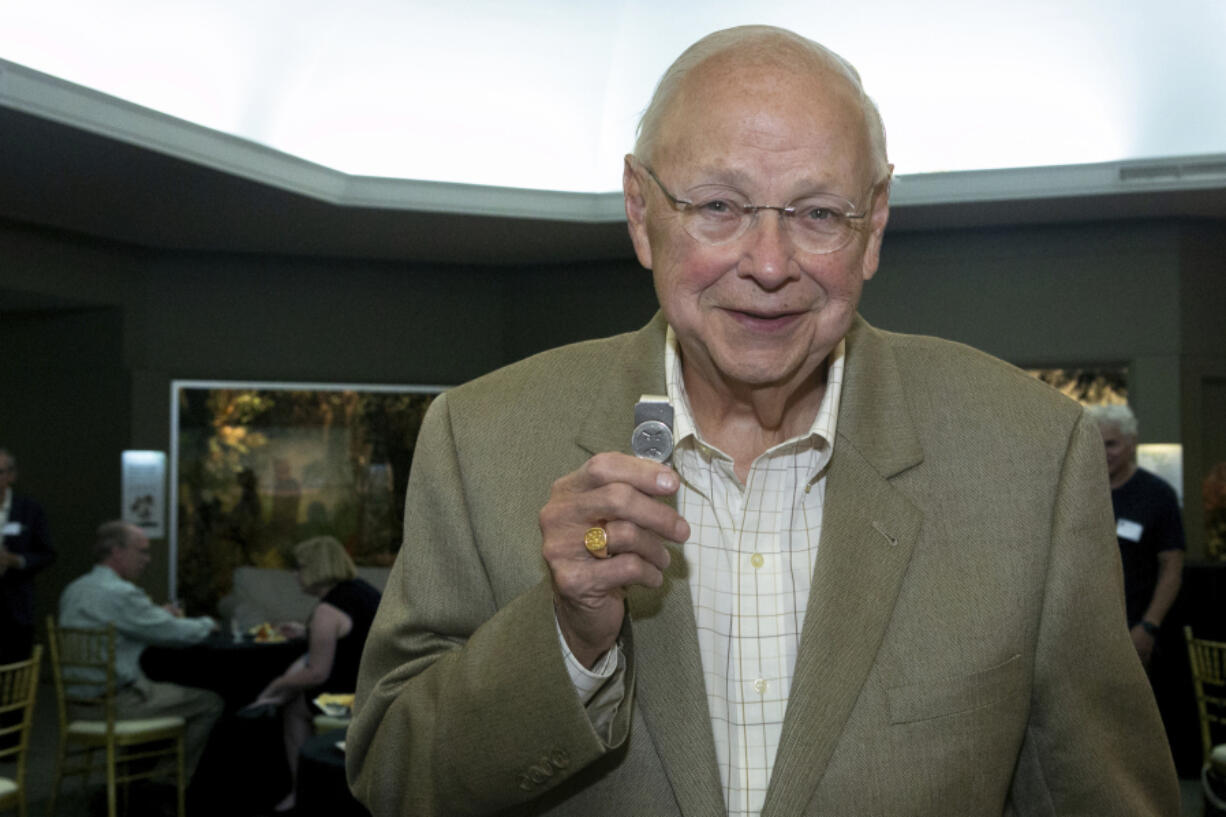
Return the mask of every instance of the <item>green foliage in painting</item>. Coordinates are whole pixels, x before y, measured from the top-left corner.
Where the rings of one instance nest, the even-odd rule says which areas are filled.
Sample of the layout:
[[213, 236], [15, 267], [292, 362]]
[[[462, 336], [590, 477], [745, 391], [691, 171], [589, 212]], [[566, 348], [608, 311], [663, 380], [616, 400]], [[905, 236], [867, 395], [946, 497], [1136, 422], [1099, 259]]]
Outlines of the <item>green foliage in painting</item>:
[[204, 388], [179, 389], [178, 547], [178, 581], [183, 599], [192, 610], [216, 611], [219, 599], [229, 591], [234, 569], [239, 566], [290, 567], [293, 544], [311, 536], [329, 534], [340, 540], [358, 565], [390, 565], [399, 547], [403, 502], [418, 429], [434, 394], [418, 392]]

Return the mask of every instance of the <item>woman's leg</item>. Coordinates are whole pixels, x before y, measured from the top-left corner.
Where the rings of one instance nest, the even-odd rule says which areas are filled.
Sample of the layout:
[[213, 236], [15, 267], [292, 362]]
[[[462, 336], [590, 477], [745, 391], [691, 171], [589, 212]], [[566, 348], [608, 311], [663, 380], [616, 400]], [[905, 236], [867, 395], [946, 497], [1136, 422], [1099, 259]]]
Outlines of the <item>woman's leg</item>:
[[310, 736], [313, 726], [313, 717], [304, 696], [299, 693], [282, 709], [283, 727], [283, 738], [291, 780], [290, 792], [276, 807], [276, 811], [286, 811], [295, 807], [296, 800], [297, 778], [299, 750]]

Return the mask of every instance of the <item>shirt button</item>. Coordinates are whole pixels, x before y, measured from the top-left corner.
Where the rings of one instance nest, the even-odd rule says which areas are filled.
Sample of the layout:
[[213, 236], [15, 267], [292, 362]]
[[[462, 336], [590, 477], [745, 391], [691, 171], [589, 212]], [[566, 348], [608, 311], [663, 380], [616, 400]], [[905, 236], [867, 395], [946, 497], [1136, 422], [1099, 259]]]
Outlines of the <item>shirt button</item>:
[[758, 553], [754, 553], [751, 557], [750, 561], [751, 565], [755, 568], [759, 568], [763, 566], [765, 560], [762, 554]]
[[753, 681], [753, 687], [756, 692], [763, 695], [766, 691], [769, 683], [765, 679], [759, 678]]

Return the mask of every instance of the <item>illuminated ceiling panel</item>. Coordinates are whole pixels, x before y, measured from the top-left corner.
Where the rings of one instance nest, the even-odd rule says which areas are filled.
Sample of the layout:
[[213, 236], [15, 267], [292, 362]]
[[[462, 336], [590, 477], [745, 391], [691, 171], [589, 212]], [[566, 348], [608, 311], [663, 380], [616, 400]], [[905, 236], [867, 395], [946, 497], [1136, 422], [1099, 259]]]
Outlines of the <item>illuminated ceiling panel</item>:
[[755, 21], [786, 26], [831, 46], [857, 65], [884, 115], [897, 174], [1078, 164], [1226, 153], [1226, 1], [1172, 0], [1162, 4], [1113, 0], [1038, 0], [1023, 4], [887, 0], [866, 4], [817, 4], [781, 0], [753, 8], [731, 1], [577, 3], [572, 0], [473, 0], [464, 4], [357, 0], [343, 4], [282, 0], [108, 0], [3, 1], [0, 58], [208, 128], [235, 135], [346, 174], [541, 190], [601, 193], [619, 189], [621, 156], [630, 148], [638, 115], [665, 65], [693, 40], [716, 28]]

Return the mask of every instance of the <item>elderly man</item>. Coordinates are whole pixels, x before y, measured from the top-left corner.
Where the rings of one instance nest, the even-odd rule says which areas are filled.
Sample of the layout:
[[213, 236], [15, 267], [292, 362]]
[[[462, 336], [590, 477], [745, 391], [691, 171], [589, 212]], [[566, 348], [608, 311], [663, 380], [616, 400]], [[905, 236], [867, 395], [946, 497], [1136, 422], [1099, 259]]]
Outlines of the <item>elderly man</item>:
[[114, 623], [117, 635], [115, 675], [120, 688], [116, 701], [119, 718], [149, 718], [172, 715], [184, 717], [188, 723], [185, 742], [187, 773], [193, 774], [212, 728], [224, 708], [222, 698], [212, 691], [149, 680], [140, 669], [140, 655], [149, 644], [193, 644], [204, 640], [217, 625], [210, 617], [185, 618], [172, 604], [158, 606], [135, 584], [150, 562], [150, 544], [145, 534], [136, 526], [119, 520], [100, 525], [94, 547], [97, 562], [91, 571], [68, 584], [58, 602], [60, 626], [94, 628]]
[[[1174, 770], [1144, 676], [1119, 621], [1122, 597], [1116, 575], [1092, 568], [1115, 556], [1100, 441], [1078, 406], [1010, 367], [953, 343], [878, 332], [855, 315], [862, 285], [876, 271], [888, 214], [889, 167], [880, 120], [848, 63], [816, 44], [783, 30], [750, 26], [709, 35], [678, 58], [658, 86], [624, 170], [626, 212], [637, 257], [653, 274], [662, 312], [636, 333], [547, 352], [448, 392], [434, 402], [421, 432], [407, 499], [405, 540], [364, 655], [347, 755], [353, 788], [376, 817], [510, 813], [564, 815], [1170, 815], [1179, 809]], [[640, 395], [666, 396], [675, 416], [671, 465], [628, 453]], [[638, 417], [668, 418], [657, 398]]]
[[34, 641], [34, 575], [55, 560], [47, 520], [42, 507], [31, 498], [15, 494], [12, 487], [17, 479], [17, 461], [8, 450], [0, 448], [0, 665], [24, 660], [30, 656]]
[[1181, 585], [1185, 540], [1180, 508], [1173, 488], [1161, 478], [1136, 464], [1138, 421], [1128, 405], [1091, 406], [1089, 412], [1098, 423], [1105, 449], [1117, 538], [1123, 567], [1126, 617], [1133, 643], [1143, 663], [1149, 668], [1162, 622], [1177, 598]]

